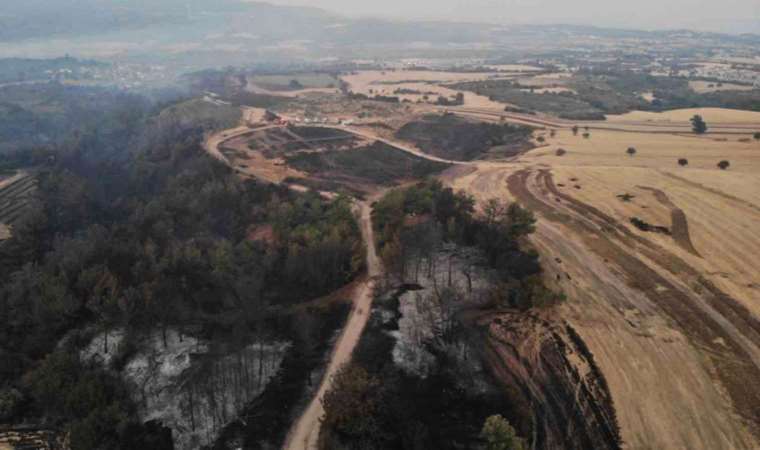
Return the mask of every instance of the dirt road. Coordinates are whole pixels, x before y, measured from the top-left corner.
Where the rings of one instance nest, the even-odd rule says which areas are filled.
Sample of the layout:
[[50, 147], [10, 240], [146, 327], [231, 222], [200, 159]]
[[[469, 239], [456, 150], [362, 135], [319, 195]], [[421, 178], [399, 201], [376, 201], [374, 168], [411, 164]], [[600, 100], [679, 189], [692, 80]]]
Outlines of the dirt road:
[[[329, 126], [388, 144], [420, 158], [457, 165], [446, 173], [446, 182], [475, 196], [478, 202], [498, 197], [518, 201], [537, 213], [539, 220], [533, 242], [540, 254], [554, 288], [567, 294], [569, 300], [556, 313], [575, 328], [592, 353], [608, 383], [626, 448], [711, 449], [755, 449], [760, 435], [760, 389], [754, 381], [760, 376], [760, 321], [747, 309], [744, 292], [711, 277], [706, 261], [718, 256], [703, 237], [723, 222], [705, 221], [703, 209], [692, 208], [689, 196], [647, 173], [659, 174], [660, 166], [638, 167], [620, 178], [634, 186], [619, 182], [603, 202], [592, 191], [594, 171], [589, 166], [600, 167], [605, 145], [587, 150], [594, 159], [575, 166], [567, 157], [558, 162], [529, 153], [511, 162], [478, 161], [468, 162], [446, 160], [425, 154], [416, 148], [355, 127]], [[348, 324], [340, 337], [319, 390], [288, 436], [284, 449], [316, 450], [323, 411], [321, 401], [336, 371], [348, 360], [362, 333], [372, 301], [372, 277], [379, 271], [374, 253], [369, 202], [360, 204], [362, 229], [368, 244], [369, 279], [358, 288]], [[627, 225], [629, 214], [612, 213], [622, 206], [638, 208], [634, 214], [654, 214], [658, 207], [668, 214], [676, 237], [641, 235]], [[665, 181], [672, 178], [754, 214], [760, 209], [752, 202], [668, 173]], [[648, 202], [622, 203], [612, 195], [637, 185], [650, 186], [664, 193]], [[612, 162], [622, 167], [644, 159], [626, 157]], [[734, 149], [745, 165], [753, 161]], [[751, 290], [756, 283], [751, 279], [742, 285]], [[568, 147], [580, 155], [581, 144]], [[637, 133], [638, 125], [620, 131]], [[754, 248], [756, 239], [744, 243]], [[554, 175], [565, 177], [555, 184]], [[640, 190], [651, 195], [651, 188]], [[578, 182], [576, 172], [583, 174]]]
[[367, 245], [366, 261], [368, 274], [366, 281], [357, 289], [349, 319], [334, 348], [328, 368], [317, 392], [302, 415], [292, 428], [283, 447], [286, 450], [311, 450], [316, 449], [324, 410], [322, 400], [325, 394], [331, 387], [334, 375], [349, 361], [366, 325], [372, 305], [374, 285], [374, 280], [380, 273], [380, 266], [374, 243], [374, 236], [371, 221], [371, 201], [359, 203], [361, 229], [363, 237]]
[[242, 126], [217, 132], [207, 136], [204, 142], [204, 147], [208, 153], [216, 159], [228, 165], [231, 165], [231, 161], [221, 152], [221, 147], [225, 142], [245, 135], [257, 131], [261, 131], [273, 128], [283, 127], [280, 125], [273, 125], [256, 128], [252, 128], [247, 126]]
[[[365, 201], [357, 203], [361, 230], [363, 238], [366, 243], [366, 257], [367, 277], [355, 291], [352, 310], [345, 326], [333, 350], [328, 367], [317, 392], [306, 409], [290, 430], [283, 448], [287, 450], [307, 450], [316, 449], [324, 410], [322, 400], [325, 394], [331, 387], [334, 375], [350, 360], [354, 349], [358, 343], [369, 317], [373, 299], [375, 278], [380, 275], [381, 269], [379, 260], [377, 256], [371, 218], [371, 203], [381, 197], [384, 192], [379, 192]], [[241, 126], [237, 128], [220, 132], [208, 137], [204, 144], [205, 149], [213, 156], [226, 164], [232, 164], [221, 152], [220, 147], [224, 142], [244, 135], [254, 130], [248, 127]], [[292, 189], [300, 191], [303, 187], [291, 184]]]

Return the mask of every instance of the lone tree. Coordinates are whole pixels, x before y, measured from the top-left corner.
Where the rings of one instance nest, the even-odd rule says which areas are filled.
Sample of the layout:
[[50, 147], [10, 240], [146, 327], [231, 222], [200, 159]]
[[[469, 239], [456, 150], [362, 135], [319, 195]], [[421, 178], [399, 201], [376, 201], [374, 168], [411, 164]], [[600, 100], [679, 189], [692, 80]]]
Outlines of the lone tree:
[[515, 430], [507, 420], [500, 415], [494, 415], [487, 418], [481, 432], [481, 437], [486, 443], [485, 450], [525, 450], [526, 446], [524, 440], [518, 437]]
[[724, 161], [720, 161], [717, 165], [721, 170], [726, 170], [729, 166], [730, 168], [730, 162], [726, 160], [722, 160]]
[[629, 147], [627, 150], [627, 154], [632, 157], [637, 153], [637, 150], [633, 147]]
[[683, 167], [688, 165], [688, 160], [684, 158], [682, 158], [678, 160], [678, 164]]
[[694, 115], [690, 120], [692, 124], [692, 128], [695, 134], [703, 134], [709, 129], [706, 123], [703, 119], [701, 115]]

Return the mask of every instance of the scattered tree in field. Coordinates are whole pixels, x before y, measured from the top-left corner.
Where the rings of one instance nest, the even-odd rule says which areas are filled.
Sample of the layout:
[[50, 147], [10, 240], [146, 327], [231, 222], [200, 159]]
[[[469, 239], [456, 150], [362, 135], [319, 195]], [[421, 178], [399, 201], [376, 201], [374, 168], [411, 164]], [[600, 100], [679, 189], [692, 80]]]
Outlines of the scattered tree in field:
[[760, 132], [755, 132], [753, 136], [755, 140], [756, 140], [760, 141]]
[[717, 165], [721, 170], [725, 170], [729, 168], [730, 166], [730, 162], [726, 160], [722, 160], [724, 161], [720, 161]]
[[586, 132], [583, 134], [583, 138], [588, 139], [589, 139], [591, 135], [589, 134], [591, 133]]
[[568, 152], [565, 149], [561, 148], [560, 148], [556, 150], [556, 156], [560, 156], [559, 157], [563, 156]]
[[544, 143], [546, 140], [544, 136], [539, 136], [537, 139], [538, 142], [540, 143]]
[[572, 129], [573, 135], [577, 136], [579, 131], [579, 127], [576, 125], [575, 127], [574, 125]]
[[708, 127], [701, 115], [694, 115], [690, 120], [694, 133], [699, 134], [705, 134], [708, 129]]
[[633, 147], [629, 147], [627, 150], [627, 154], [632, 157], [637, 153], [637, 150]]
[[481, 438], [486, 441], [486, 450], [525, 450], [526, 446], [524, 440], [518, 437], [515, 430], [507, 420], [500, 415], [494, 415], [487, 418], [481, 432]]
[[[556, 137], [556, 131], [555, 129], [551, 129], [550, 132], [550, 137]], [[760, 139], [759, 137], [758, 139]]]
[[683, 167], [687, 166], [688, 164], [688, 160], [684, 158], [682, 158], [678, 160], [678, 164]]

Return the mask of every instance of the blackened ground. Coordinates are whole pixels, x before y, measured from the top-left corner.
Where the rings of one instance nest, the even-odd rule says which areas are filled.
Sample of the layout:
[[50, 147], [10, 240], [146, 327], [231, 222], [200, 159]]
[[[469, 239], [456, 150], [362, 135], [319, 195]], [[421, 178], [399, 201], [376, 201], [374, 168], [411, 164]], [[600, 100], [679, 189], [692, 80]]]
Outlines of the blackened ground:
[[[294, 419], [309, 396], [308, 391], [319, 386], [319, 379], [315, 375], [309, 383], [310, 374], [318, 372], [326, 360], [326, 355], [330, 350], [333, 336], [344, 324], [350, 308], [348, 303], [332, 305], [329, 309], [312, 310], [308, 313], [314, 314], [314, 321], [317, 325], [310, 348], [302, 342], [295, 341], [283, 361], [279, 372], [271, 382], [264, 392], [249, 405], [236, 421], [227, 426], [222, 432], [214, 445], [214, 450], [224, 450], [241, 447], [250, 450], [277, 448], [281, 446]], [[278, 327], [284, 330], [291, 330], [298, 326], [299, 315], [281, 317]]]

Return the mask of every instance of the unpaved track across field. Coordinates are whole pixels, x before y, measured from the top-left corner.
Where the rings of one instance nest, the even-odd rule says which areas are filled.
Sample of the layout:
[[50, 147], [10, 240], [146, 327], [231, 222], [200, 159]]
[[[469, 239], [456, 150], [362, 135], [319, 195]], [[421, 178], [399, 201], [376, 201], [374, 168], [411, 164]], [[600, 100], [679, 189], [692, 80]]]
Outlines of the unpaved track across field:
[[316, 450], [318, 441], [324, 409], [322, 403], [325, 393], [331, 388], [335, 374], [350, 360], [354, 349], [358, 343], [369, 317], [373, 301], [375, 278], [379, 276], [381, 271], [379, 260], [376, 253], [371, 216], [371, 200], [359, 203], [362, 234], [367, 246], [366, 262], [367, 266], [367, 278], [357, 290], [353, 302], [353, 307], [347, 323], [340, 336], [333, 350], [329, 365], [318, 390], [306, 409], [294, 425], [289, 433], [283, 448], [287, 450]]

